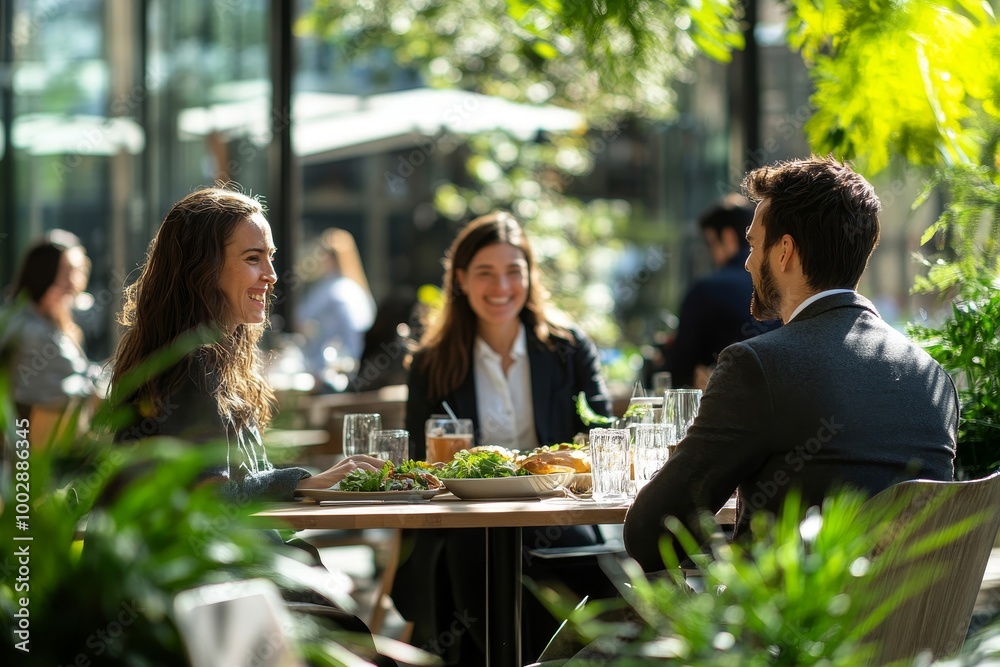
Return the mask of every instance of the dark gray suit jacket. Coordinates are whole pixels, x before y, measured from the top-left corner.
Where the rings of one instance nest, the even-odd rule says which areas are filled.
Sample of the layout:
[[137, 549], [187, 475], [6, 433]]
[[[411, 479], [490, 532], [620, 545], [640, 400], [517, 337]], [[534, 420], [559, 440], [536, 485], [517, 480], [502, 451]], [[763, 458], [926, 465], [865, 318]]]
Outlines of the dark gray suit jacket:
[[664, 569], [658, 549], [664, 518], [673, 514], [693, 529], [692, 517], [699, 511], [717, 512], [736, 490], [738, 498], [736, 536], [748, 530], [751, 516], [756, 509], [777, 513], [789, 489], [798, 487], [807, 505], [818, 505], [835, 486], [850, 486], [870, 496], [899, 481], [921, 478], [946, 481], [952, 479], [959, 409], [957, 393], [950, 377], [930, 356], [884, 322], [868, 299], [855, 293], [827, 296], [813, 303], [783, 328], [725, 348], [708, 385], [696, 420], [670, 460], [639, 493], [626, 518], [624, 537], [628, 553], [648, 571]]
[[[539, 444], [546, 445], [571, 441], [575, 433], [587, 431], [576, 412], [576, 398], [580, 390], [584, 392], [591, 407], [600, 414], [610, 415], [611, 406], [606, 386], [600, 372], [600, 365], [596, 347], [581, 331], [571, 330], [576, 341], [550, 336], [553, 347], [549, 348], [538, 339], [526, 324], [526, 343], [530, 369], [535, 427]], [[410, 434], [410, 455], [418, 461], [426, 456], [425, 423], [433, 414], [446, 414], [441, 401], [429, 400], [426, 374], [421, 369], [423, 353], [417, 352], [412, 362], [408, 384], [409, 391], [406, 414], [406, 427]], [[467, 418], [473, 421], [477, 445], [490, 443], [479, 442], [479, 419], [473, 362], [470, 358], [470, 369], [461, 385], [445, 397], [458, 418]]]

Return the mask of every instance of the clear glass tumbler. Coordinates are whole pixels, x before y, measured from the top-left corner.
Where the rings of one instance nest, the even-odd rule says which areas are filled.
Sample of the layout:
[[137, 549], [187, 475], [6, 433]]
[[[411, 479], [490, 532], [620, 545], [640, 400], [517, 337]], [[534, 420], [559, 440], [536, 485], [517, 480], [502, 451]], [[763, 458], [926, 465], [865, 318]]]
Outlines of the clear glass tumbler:
[[634, 467], [635, 475], [635, 484], [639, 490], [659, 471], [668, 460], [670, 448], [676, 441], [673, 437], [673, 426], [664, 424], [638, 424], [636, 430]]
[[343, 440], [343, 450], [345, 457], [360, 454], [367, 454], [373, 451], [371, 437], [374, 432], [382, 429], [381, 415], [377, 413], [352, 413], [344, 415]]
[[627, 487], [629, 479], [629, 429], [590, 429], [589, 436], [590, 442], [593, 497], [596, 502], [603, 504], [616, 504], [627, 501]]
[[665, 423], [674, 427], [677, 441], [681, 441], [686, 436], [688, 429], [693, 422], [698, 412], [702, 392], [698, 389], [670, 389], [665, 391], [664, 396], [663, 418]]
[[400, 429], [374, 431], [372, 438], [372, 455], [380, 459], [390, 461], [398, 468], [409, 456], [409, 431]]

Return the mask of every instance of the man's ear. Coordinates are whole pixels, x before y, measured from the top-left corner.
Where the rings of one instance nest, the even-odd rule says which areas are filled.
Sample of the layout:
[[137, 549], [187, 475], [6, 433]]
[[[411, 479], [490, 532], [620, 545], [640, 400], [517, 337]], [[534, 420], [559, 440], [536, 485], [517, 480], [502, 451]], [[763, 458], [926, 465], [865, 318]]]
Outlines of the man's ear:
[[797, 265], [799, 260], [797, 252], [797, 247], [793, 238], [790, 235], [786, 234], [781, 237], [779, 244], [780, 246], [780, 254], [778, 260], [779, 267], [783, 271], [787, 271], [795, 265]]

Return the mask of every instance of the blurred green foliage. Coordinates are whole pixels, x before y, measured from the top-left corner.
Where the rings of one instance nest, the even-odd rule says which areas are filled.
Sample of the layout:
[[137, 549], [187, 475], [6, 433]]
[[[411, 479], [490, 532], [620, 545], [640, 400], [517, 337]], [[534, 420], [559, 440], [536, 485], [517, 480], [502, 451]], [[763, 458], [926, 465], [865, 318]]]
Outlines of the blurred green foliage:
[[[178, 592], [202, 585], [262, 576], [287, 590], [303, 590], [308, 599], [333, 601], [349, 609], [353, 602], [335, 586], [336, 580], [314, 571], [305, 551], [283, 546], [275, 533], [248, 518], [261, 507], [257, 501], [220, 495], [218, 485], [203, 482], [204, 472], [226, 462], [226, 443], [193, 444], [161, 437], [112, 446], [111, 433], [131, 417], [105, 400], [87, 431], [80, 436], [75, 426], [61, 431], [44, 446], [27, 442], [31, 424], [15, 415], [6, 363], [0, 358], [0, 530], [0, 624], [3, 628], [0, 655], [2, 664], [153, 666], [189, 664], [174, 618], [173, 599]], [[293, 614], [293, 627], [287, 629], [301, 652], [317, 665], [359, 665], [366, 652], [351, 635], [321, 624], [302, 614]], [[195, 332], [143, 365], [121, 388], [126, 396], [140, 377], [166, 367], [205, 340], [205, 332]], [[425, 665], [427, 656], [406, 646], [409, 658]], [[9, 312], [0, 310], [0, 333]], [[16, 646], [27, 638], [28, 654]], [[27, 629], [27, 635], [14, 634], [14, 629]]]
[[[497, 208], [511, 210], [526, 226], [555, 305], [603, 347], [614, 348], [626, 343], [616, 306], [636, 297], [639, 285], [662, 267], [661, 256], [623, 273], [620, 265], [629, 229], [648, 222], [625, 201], [597, 199], [586, 201], [566, 195], [569, 184], [592, 169], [594, 160], [620, 135], [620, 125], [633, 119], [665, 120], [676, 116], [674, 82], [688, 77], [687, 65], [698, 52], [726, 62], [732, 49], [743, 47], [736, 2], [722, 0], [653, 2], [630, 0], [609, 0], [604, 2], [496, 0], [469, 3], [450, 0], [389, 0], [385, 1], [321, 0], [298, 21], [297, 31], [329, 40], [344, 58], [378, 68], [379, 54], [392, 53], [392, 67], [413, 68], [433, 87], [464, 89], [528, 104], [554, 104], [580, 111], [588, 124], [576, 133], [546, 136], [542, 141], [523, 141], [502, 132], [489, 132], [468, 138], [467, 181], [439, 183], [434, 200], [438, 212], [456, 225]], [[629, 331], [639, 344], [648, 342], [649, 331]], [[629, 384], [635, 375], [633, 368], [623, 380]]]
[[983, 113], [996, 117], [1000, 111], [994, 99], [1000, 85], [1000, 33], [990, 3], [961, 0], [893, 2], [790, 0], [789, 44], [803, 54], [816, 89], [812, 102], [816, 110], [806, 127], [810, 142], [817, 154], [832, 153], [855, 161], [863, 172], [871, 176], [887, 166], [892, 155], [902, 156], [909, 165], [936, 166], [976, 161], [983, 138], [980, 128], [968, 121]]
[[376, 49], [389, 49], [397, 64], [420, 71], [432, 87], [466, 89], [525, 103], [551, 103], [581, 111], [591, 123], [605, 126], [627, 114], [652, 119], [671, 118], [675, 113], [672, 83], [685, 73], [685, 66], [698, 51], [726, 62], [732, 49], [743, 47], [738, 25], [737, 4], [728, 0], [673, 0], [666, 2], [639, 0], [607, 0], [597, 3], [574, 0], [458, 2], [454, 0], [318, 0], [296, 25], [301, 33], [320, 36], [340, 48], [342, 55], [374, 66]]
[[[612, 580], [618, 582], [622, 600], [591, 602], [575, 611], [566, 606], [569, 598], [553, 588], [535, 588], [544, 603], [570, 618], [568, 631], [593, 654], [565, 665], [601, 664], [623, 666], [678, 664], [694, 666], [735, 667], [770, 665], [844, 667], [868, 664], [876, 648], [866, 641], [867, 633], [884, 621], [891, 610], [935, 580], [935, 573], [918, 565], [908, 580], [897, 583], [891, 573], [885, 580], [895, 583], [888, 592], [879, 584], [887, 573], [953, 541], [986, 518], [977, 514], [962, 530], [943, 529], [912, 540], [908, 537], [938, 505], [929, 502], [906, 527], [895, 527], [904, 507], [895, 505], [873, 512], [855, 492], [845, 492], [828, 497], [821, 508], [805, 508], [795, 493], [790, 494], [778, 519], [760, 513], [753, 518], [752, 538], [730, 544], [719, 536], [708, 553], [696, 556], [698, 593], [687, 585], [668, 538], [663, 541], [665, 572], [647, 576], [633, 561], [604, 560], [603, 565]], [[688, 553], [701, 554], [698, 544], [673, 516], [667, 524]], [[706, 529], [710, 531], [715, 522], [706, 517]]]

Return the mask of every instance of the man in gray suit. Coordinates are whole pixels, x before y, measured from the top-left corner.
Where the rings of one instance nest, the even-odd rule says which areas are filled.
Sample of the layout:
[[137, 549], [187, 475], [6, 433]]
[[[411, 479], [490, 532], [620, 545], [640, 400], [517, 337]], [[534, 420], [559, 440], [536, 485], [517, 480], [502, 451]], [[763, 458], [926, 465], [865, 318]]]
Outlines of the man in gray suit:
[[880, 202], [870, 184], [850, 168], [831, 159], [810, 158], [761, 168], [749, 173], [743, 185], [751, 199], [759, 202], [747, 234], [752, 249], [746, 264], [754, 285], [750, 312], [760, 320], [780, 317], [785, 326], [724, 349], [705, 392], [698, 416], [668, 462], [639, 493], [625, 520], [624, 538], [627, 551], [647, 572], [664, 568], [658, 547], [666, 516], [675, 516], [700, 537], [695, 518], [701, 512], [717, 512], [736, 490], [738, 503], [735, 537], [747, 532], [754, 511], [778, 512], [789, 489], [799, 489], [806, 505], [818, 505], [832, 489], [848, 485], [871, 496], [896, 482], [920, 478], [951, 481], [959, 411], [957, 392], [947, 373], [924, 352], [883, 321], [871, 302], [854, 291], [879, 237]]

